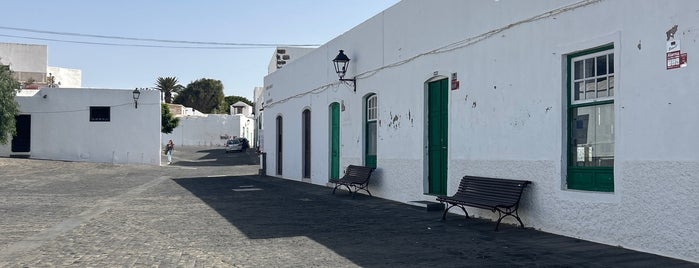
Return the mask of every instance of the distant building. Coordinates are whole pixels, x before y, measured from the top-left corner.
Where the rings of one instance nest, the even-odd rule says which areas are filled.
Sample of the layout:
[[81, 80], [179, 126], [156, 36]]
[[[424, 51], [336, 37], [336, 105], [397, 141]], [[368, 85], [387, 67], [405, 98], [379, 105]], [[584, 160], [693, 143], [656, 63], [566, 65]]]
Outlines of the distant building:
[[[193, 146], [224, 146], [228, 139], [243, 137], [248, 139], [251, 145], [256, 140], [254, 136], [254, 118], [252, 118], [252, 107], [242, 102], [238, 102], [231, 106], [231, 114], [204, 114], [190, 107], [186, 107], [180, 104], [167, 104], [171, 112], [174, 116], [180, 118], [179, 126], [169, 134], [162, 134], [162, 143], [172, 140], [176, 145]], [[241, 113], [234, 113], [237, 111]]]
[[235, 103], [230, 106], [230, 114], [233, 115], [243, 115], [247, 117], [252, 117], [253, 111], [251, 106], [244, 102], [240, 101]]
[[263, 109], [261, 109], [264, 100], [263, 96], [264, 88], [262, 87], [254, 87], [254, 111], [255, 129], [254, 131], [255, 143], [252, 145], [262, 151], [262, 144], [263, 131], [262, 127]]
[[7, 43], [0, 43], [0, 65], [4, 65], [9, 66], [12, 71], [15, 78], [21, 83], [23, 88], [30, 89], [37, 89], [43, 87], [53, 87], [78, 88], [82, 86], [81, 81], [82, 77], [81, 70], [48, 66], [48, 51], [46, 45]]
[[304, 47], [277, 47], [272, 57], [268, 66], [268, 73], [271, 73], [277, 70], [301, 57], [306, 54], [315, 49], [316, 48]]
[[160, 107], [158, 91], [141, 91], [136, 109], [131, 90], [105, 89], [64, 88], [58, 90], [44, 88], [37, 90], [21, 90], [15, 98], [21, 110], [16, 122], [17, 134], [7, 145], [0, 145], [0, 156], [9, 156], [56, 160], [126, 164], [136, 164], [159, 165], [161, 157], [160, 145]]

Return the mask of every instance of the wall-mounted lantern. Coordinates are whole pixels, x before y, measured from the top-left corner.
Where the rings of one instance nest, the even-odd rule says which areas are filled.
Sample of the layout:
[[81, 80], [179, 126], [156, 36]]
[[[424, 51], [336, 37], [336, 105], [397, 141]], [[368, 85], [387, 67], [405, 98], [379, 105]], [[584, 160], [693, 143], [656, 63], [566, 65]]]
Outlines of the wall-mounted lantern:
[[136, 110], [137, 108], [137, 103], [139, 102], [137, 102], [139, 98], [141, 93], [140, 92], [137, 87], [132, 93], [135, 105]]
[[343, 50], [339, 50], [339, 54], [332, 60], [335, 68], [335, 70], [339, 77], [339, 81], [348, 82], [352, 82], [352, 86], [354, 87], [354, 92], [356, 92], [356, 77], [351, 79], [345, 79], [344, 77], [349, 66], [350, 59], [346, 55]]

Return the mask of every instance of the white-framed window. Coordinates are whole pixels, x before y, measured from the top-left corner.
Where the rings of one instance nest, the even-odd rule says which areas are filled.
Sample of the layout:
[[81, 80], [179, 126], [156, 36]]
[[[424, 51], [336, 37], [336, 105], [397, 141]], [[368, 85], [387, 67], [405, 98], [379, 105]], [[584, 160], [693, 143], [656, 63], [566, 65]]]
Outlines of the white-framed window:
[[608, 192], [614, 192], [614, 179], [613, 175], [615, 138], [615, 118], [614, 104], [615, 86], [614, 45], [608, 45], [572, 54], [567, 56], [568, 97], [568, 147], [567, 175], [566, 184], [568, 189]]
[[371, 167], [376, 167], [377, 143], [377, 128], [378, 114], [377, 95], [373, 93], [366, 98], [366, 112], [365, 129], [366, 127], [365, 139], [366, 143], [365, 148], [365, 165]]

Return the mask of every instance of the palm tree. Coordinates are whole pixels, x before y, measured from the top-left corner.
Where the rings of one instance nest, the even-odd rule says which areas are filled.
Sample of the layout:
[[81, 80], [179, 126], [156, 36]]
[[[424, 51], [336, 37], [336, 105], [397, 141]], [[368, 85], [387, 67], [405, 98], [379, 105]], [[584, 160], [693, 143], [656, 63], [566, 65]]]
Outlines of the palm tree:
[[159, 77], [156, 82], [156, 89], [160, 90], [163, 95], [164, 93], [164, 99], [166, 103], [172, 103], [172, 93], [176, 93], [180, 91], [184, 88], [182, 85], [178, 84], [178, 81], [176, 77]]

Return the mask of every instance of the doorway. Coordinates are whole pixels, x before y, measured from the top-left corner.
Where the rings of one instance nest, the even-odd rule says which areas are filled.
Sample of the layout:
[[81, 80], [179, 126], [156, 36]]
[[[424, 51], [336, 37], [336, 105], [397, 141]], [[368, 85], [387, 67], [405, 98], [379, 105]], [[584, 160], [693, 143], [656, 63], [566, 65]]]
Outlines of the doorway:
[[11, 151], [14, 152], [30, 152], [31, 146], [31, 115], [19, 115], [15, 117], [16, 121], [16, 136], [12, 138]]
[[303, 178], [311, 178], [311, 113], [309, 109], [305, 109], [302, 114], [302, 123], [303, 155], [302, 160], [303, 158]]
[[283, 161], [282, 152], [282, 131], [283, 121], [281, 116], [277, 116], [276, 121], [276, 154], [276, 170], [277, 175], [282, 175], [282, 159]]
[[436, 195], [445, 195], [447, 191], [448, 145], [448, 79], [444, 79], [428, 83], [428, 141], [428, 193]]
[[335, 102], [330, 105], [330, 171], [330, 179], [339, 179], [339, 175], [340, 147], [340, 103]]

